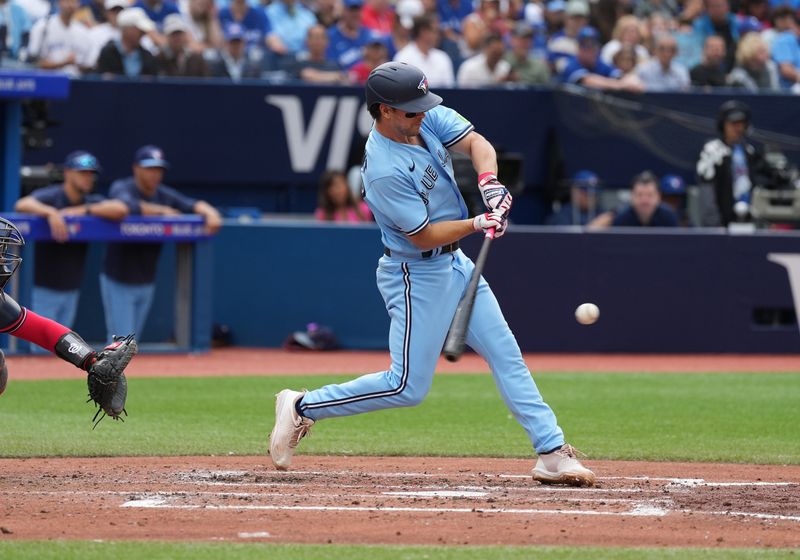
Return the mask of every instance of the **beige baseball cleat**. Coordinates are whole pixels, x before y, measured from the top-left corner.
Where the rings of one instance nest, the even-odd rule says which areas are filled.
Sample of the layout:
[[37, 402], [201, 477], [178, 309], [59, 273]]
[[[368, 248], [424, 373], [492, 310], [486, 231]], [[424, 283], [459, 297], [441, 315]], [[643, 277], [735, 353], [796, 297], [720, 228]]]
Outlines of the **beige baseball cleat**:
[[287, 470], [291, 465], [292, 457], [299, 442], [305, 435], [309, 433], [314, 421], [299, 415], [295, 409], [296, 402], [304, 396], [305, 392], [294, 391], [286, 389], [279, 392], [276, 396], [276, 403], [275, 424], [269, 439], [269, 453], [276, 470]]
[[544, 484], [561, 484], [573, 486], [584, 486], [589, 487], [594, 486], [596, 480], [593, 472], [583, 466], [577, 458], [575, 448], [565, 443], [562, 447], [550, 453], [540, 455], [532, 472], [533, 479]]

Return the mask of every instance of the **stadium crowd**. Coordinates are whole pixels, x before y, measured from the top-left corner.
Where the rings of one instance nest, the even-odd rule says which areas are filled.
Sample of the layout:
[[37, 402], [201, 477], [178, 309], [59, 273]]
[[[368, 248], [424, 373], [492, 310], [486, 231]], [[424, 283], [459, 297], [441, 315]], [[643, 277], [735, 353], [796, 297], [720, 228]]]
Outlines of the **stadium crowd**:
[[238, 81], [245, 78], [335, 84], [362, 84], [373, 67], [391, 59], [410, 62], [424, 70], [432, 87], [482, 87], [508, 83], [527, 84], [568, 83], [609, 90], [644, 91], [670, 91], [728, 86], [754, 91], [800, 91], [800, 0], [465, 0], [167, 0], [0, 0], [0, 65], [21, 64], [78, 75], [122, 76], [132, 78], [159, 76], [218, 77]]

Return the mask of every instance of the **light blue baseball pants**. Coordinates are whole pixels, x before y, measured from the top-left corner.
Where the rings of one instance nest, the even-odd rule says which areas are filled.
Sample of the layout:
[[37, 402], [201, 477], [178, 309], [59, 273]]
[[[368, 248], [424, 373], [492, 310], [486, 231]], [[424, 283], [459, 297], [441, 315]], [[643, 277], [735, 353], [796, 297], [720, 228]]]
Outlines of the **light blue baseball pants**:
[[[405, 262], [401, 259], [382, 256], [377, 271], [377, 282], [391, 320], [389, 340], [392, 367], [387, 371], [368, 374], [346, 383], [329, 385], [307, 393], [299, 404], [303, 415], [314, 420], [351, 415], [382, 409], [418, 405], [430, 390], [437, 362], [453, 316], [474, 267], [474, 263], [459, 250], [454, 253]], [[516, 341], [502, 314], [498, 302], [485, 280], [481, 278], [467, 335], [467, 344], [482, 356], [489, 364], [496, 384], [506, 405], [526, 431], [536, 452], [546, 452], [564, 444], [563, 434], [550, 407], [544, 402], [522, 356]]]

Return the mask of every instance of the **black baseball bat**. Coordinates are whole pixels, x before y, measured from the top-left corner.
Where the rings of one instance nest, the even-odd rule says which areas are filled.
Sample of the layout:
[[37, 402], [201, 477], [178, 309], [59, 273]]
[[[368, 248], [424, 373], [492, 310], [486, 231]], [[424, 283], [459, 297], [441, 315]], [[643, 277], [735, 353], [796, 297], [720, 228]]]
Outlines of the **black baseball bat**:
[[455, 362], [462, 356], [465, 346], [466, 334], [472, 312], [478, 286], [488, 255], [489, 249], [494, 236], [494, 230], [490, 230], [485, 236], [469, 282], [462, 298], [459, 303], [449, 329], [443, 348], [443, 353], [448, 361]]

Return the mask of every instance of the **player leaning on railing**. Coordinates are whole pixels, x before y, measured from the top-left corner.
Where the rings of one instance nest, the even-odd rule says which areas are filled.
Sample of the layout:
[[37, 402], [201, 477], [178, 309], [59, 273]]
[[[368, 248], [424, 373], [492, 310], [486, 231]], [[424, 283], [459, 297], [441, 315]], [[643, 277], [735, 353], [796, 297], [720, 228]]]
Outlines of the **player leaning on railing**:
[[[123, 371], [137, 351], [137, 345], [132, 333], [124, 337], [115, 337], [114, 342], [99, 352], [91, 348], [79, 335], [63, 325], [33, 312], [21, 306], [3, 290], [23, 259], [10, 251], [8, 247], [24, 245], [24, 240], [16, 226], [4, 218], [0, 218], [0, 333], [8, 334], [38, 345], [77, 367], [86, 371], [90, 398], [100, 407], [95, 415], [95, 420], [101, 412], [117, 420], [124, 411], [127, 393], [127, 382]], [[7, 384], [8, 370], [4, 355], [0, 349], [0, 395], [4, 392]]]

